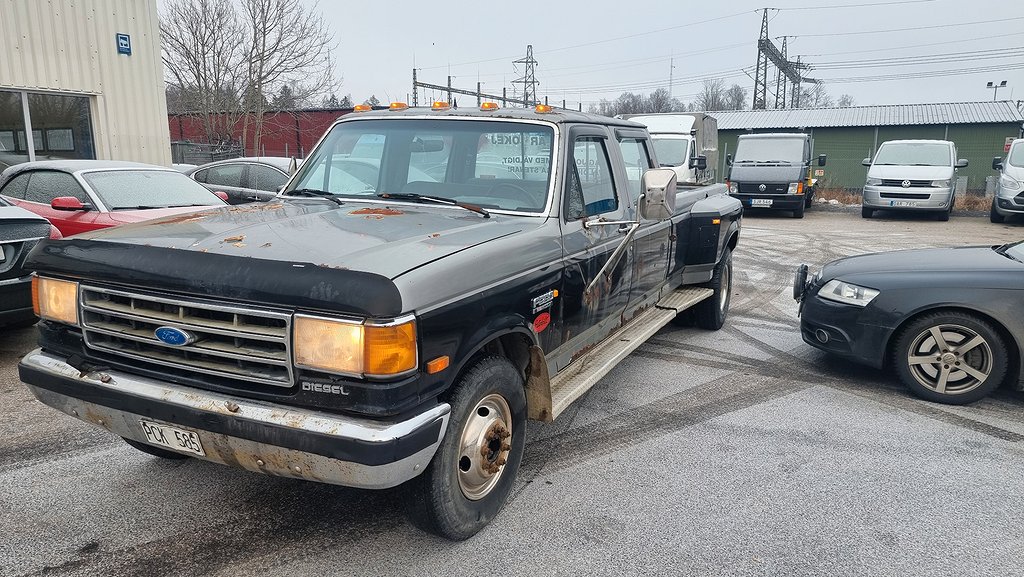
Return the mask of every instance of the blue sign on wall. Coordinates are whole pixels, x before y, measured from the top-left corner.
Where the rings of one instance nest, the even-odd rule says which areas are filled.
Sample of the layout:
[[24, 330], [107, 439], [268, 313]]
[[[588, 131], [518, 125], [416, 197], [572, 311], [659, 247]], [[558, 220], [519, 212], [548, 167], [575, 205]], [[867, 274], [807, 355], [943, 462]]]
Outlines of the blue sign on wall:
[[131, 55], [132, 53], [131, 42], [129, 34], [116, 33], [117, 49], [119, 54]]

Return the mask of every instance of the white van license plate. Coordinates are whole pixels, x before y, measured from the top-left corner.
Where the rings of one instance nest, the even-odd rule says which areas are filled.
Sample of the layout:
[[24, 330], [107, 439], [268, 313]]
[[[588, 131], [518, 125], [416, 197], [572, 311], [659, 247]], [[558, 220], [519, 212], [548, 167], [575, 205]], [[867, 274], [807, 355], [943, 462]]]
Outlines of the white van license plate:
[[913, 201], [890, 201], [890, 206], [897, 207], [914, 207], [918, 206], [918, 203]]
[[773, 199], [755, 199], [750, 200], [752, 207], [770, 207], [773, 203]]
[[192, 453], [201, 456], [206, 456], [203, 448], [198, 434], [193, 432], [158, 424], [144, 420], [140, 420], [143, 432], [150, 443], [176, 450]]

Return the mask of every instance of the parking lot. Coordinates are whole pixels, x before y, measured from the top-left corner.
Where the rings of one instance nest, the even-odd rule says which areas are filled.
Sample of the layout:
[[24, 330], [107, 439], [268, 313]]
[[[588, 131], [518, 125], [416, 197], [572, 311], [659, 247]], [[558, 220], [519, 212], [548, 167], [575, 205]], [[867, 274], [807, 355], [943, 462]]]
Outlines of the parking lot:
[[553, 424], [532, 424], [518, 487], [502, 513], [484, 531], [466, 542], [453, 543], [423, 534], [403, 519], [403, 491], [367, 492], [259, 475], [199, 461], [163, 461], [134, 450], [109, 434], [49, 409], [34, 400], [17, 379], [17, 358], [34, 346], [33, 328], [0, 333], [0, 496], [0, 575], [396, 575], [657, 575], [1012, 575], [1024, 565], [1024, 394], [1004, 390], [968, 408], [930, 404], [911, 397], [890, 374], [832, 358], [802, 343], [791, 288], [793, 269], [803, 261], [815, 268], [836, 257], [878, 250], [1007, 242], [1024, 238], [1024, 224], [994, 225], [986, 217], [954, 215], [949, 223], [881, 214], [867, 221], [853, 211], [815, 207], [800, 221], [782, 213], [747, 213], [735, 262], [735, 283], [730, 320], [719, 333], [669, 326], [640, 348]]

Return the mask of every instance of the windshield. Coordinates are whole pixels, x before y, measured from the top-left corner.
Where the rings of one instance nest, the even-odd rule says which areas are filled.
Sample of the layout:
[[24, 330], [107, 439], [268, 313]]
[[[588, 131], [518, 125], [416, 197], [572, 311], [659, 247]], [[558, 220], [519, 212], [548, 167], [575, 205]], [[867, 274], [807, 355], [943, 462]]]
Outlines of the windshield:
[[340, 123], [332, 128], [322, 144], [303, 164], [288, 190], [316, 190], [343, 196], [374, 198], [378, 194], [412, 193], [442, 197], [487, 208], [540, 213], [547, 205], [554, 131], [551, 127], [532, 123], [477, 120], [431, 119], [368, 119]]
[[1024, 167], [1024, 140], [1014, 142], [1007, 159], [1007, 163], [1016, 167]]
[[942, 166], [947, 167], [952, 166], [952, 154], [951, 147], [944, 143], [911, 142], [893, 143], [882, 143], [875, 158], [874, 165], [930, 166]]
[[805, 139], [801, 138], [741, 138], [738, 142], [734, 163], [785, 162], [793, 164], [803, 164]]
[[687, 149], [689, 141], [687, 139], [671, 138], [662, 138], [652, 137], [652, 140], [658, 162], [663, 166], [680, 166], [688, 163]]
[[114, 171], [88, 172], [82, 175], [106, 207], [110, 210], [125, 210], [145, 208], [158, 208], [190, 206], [224, 205], [223, 201], [201, 185], [181, 173], [174, 171], [144, 170], [116, 170]]
[[1020, 262], [1024, 262], [1024, 241], [1019, 242], [1006, 245], [1000, 246], [998, 250]]

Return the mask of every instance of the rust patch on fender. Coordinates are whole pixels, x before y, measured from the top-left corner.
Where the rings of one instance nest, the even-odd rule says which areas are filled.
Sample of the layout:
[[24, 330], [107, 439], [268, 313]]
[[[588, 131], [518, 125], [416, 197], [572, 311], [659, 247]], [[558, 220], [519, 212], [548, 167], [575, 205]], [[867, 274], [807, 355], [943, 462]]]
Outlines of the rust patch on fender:
[[234, 243], [244, 241], [245, 237], [244, 233], [239, 235], [232, 236], [224, 238], [222, 242]]

